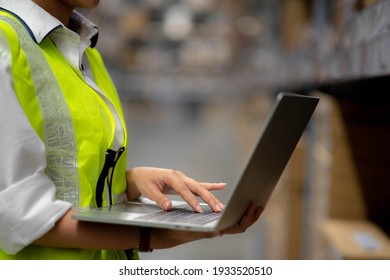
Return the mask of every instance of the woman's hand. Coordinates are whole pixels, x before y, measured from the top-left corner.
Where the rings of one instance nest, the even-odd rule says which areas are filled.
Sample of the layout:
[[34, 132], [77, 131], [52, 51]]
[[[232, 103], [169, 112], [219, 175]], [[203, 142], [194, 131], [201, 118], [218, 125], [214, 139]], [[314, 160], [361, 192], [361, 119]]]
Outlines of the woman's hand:
[[264, 209], [262, 206], [258, 206], [253, 202], [252, 202], [247, 209], [244, 215], [239, 222], [239, 223], [221, 231], [220, 233], [221, 235], [228, 234], [238, 234], [243, 233], [257, 221], [260, 217], [260, 216]]
[[244, 215], [238, 223], [230, 227], [218, 232], [194, 232], [171, 230], [161, 229], [155, 228], [151, 229], [151, 233], [150, 246], [153, 249], [162, 249], [174, 247], [179, 245], [198, 240], [207, 238], [211, 238], [224, 235], [225, 234], [236, 234], [243, 233], [259, 219], [261, 214], [263, 211], [263, 207], [257, 206], [253, 203], [251, 203], [248, 208]]
[[182, 172], [170, 169], [165, 169], [145, 167], [137, 167], [126, 172], [127, 180], [127, 196], [129, 200], [138, 198], [141, 194], [154, 201], [164, 210], [168, 210], [172, 208], [172, 202], [165, 194], [178, 194], [197, 212], [202, 212], [202, 208], [195, 196], [199, 196], [202, 200], [208, 204], [213, 211], [218, 212], [223, 211], [223, 204], [209, 191], [216, 190], [220, 190], [224, 188], [226, 184], [224, 183], [200, 183], [193, 179], [188, 177]]

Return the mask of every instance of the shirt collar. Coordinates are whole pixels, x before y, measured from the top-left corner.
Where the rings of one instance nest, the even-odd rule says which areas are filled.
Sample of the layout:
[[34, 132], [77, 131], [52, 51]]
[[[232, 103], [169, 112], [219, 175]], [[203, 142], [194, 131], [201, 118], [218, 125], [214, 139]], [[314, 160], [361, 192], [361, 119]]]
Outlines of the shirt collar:
[[[37, 43], [41, 43], [44, 38], [51, 32], [56, 29], [65, 27], [59, 20], [51, 15], [38, 5], [30, 0], [0, 0], [0, 7], [12, 13], [21, 19], [33, 38]], [[90, 40], [91, 47], [96, 46], [98, 35], [98, 28], [90, 21], [78, 12], [74, 11], [71, 17], [70, 23], [69, 25], [70, 29], [79, 34], [82, 40]]]

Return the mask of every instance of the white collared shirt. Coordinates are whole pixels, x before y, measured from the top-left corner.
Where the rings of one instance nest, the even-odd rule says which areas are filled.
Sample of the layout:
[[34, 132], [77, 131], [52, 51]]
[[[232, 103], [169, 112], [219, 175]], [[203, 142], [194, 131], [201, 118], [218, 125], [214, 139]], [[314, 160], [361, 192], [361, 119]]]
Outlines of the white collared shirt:
[[[72, 204], [55, 199], [55, 187], [51, 180], [46, 176], [44, 171], [46, 166], [45, 146], [32, 127], [19, 103], [14, 90], [9, 46], [0, 35], [0, 153], [1, 157], [0, 162], [0, 249], [10, 253], [16, 253], [52, 228], [56, 222], [71, 208]], [[97, 36], [98, 30], [93, 24], [77, 13], [72, 14], [72, 21], [78, 22], [77, 26], [81, 26], [77, 33], [65, 28], [61, 22], [30, 0], [0, 0], [0, 7], [17, 15], [24, 21], [35, 41], [39, 44], [47, 35], [51, 38], [64, 56], [74, 68], [80, 69], [83, 54], [86, 48], [93, 44]], [[85, 76], [85, 81], [103, 95], [91, 79]], [[118, 129], [119, 141], [123, 141], [123, 130], [121, 125]]]

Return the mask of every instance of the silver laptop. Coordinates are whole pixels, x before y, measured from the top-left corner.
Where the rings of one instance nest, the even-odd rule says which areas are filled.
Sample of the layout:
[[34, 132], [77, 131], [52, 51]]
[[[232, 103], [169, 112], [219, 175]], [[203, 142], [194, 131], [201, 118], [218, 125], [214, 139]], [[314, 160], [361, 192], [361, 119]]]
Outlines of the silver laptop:
[[202, 204], [204, 213], [195, 213], [190, 206], [183, 201], [173, 201], [173, 209], [169, 211], [164, 211], [155, 203], [145, 198], [116, 205], [82, 211], [73, 214], [73, 218], [83, 221], [131, 225], [147, 227], [155, 227], [194, 231], [217, 231], [228, 227], [237, 223], [245, 212], [251, 201], [255, 201], [259, 205], [265, 207], [294, 150], [310, 119], [319, 101], [316, 97], [306, 96], [288, 93], [279, 93], [270, 111], [257, 141], [241, 174], [231, 192], [225, 208], [221, 213], [214, 213], [206, 204]]

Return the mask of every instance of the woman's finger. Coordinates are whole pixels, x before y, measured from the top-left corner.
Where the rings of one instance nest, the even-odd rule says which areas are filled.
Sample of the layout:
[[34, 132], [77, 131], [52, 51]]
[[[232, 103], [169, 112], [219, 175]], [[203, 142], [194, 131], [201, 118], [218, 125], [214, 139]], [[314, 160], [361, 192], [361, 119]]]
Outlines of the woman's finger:
[[164, 178], [165, 186], [169, 186], [179, 195], [197, 212], [203, 212], [202, 208], [199, 203], [195, 196], [188, 185], [188, 182], [184, 182], [182, 173], [180, 171], [172, 170], [166, 170]]
[[179, 171], [178, 176], [180, 177], [191, 192], [193, 194], [198, 196], [205, 202], [209, 205], [212, 210], [216, 212], [220, 212], [222, 211], [224, 207], [222, 203], [210, 192], [210, 190], [219, 189], [225, 188], [225, 184], [220, 183], [218, 184], [206, 183], [206, 185], [202, 184], [191, 178], [190, 178], [183, 173]]

